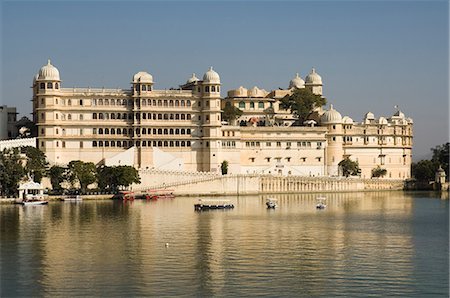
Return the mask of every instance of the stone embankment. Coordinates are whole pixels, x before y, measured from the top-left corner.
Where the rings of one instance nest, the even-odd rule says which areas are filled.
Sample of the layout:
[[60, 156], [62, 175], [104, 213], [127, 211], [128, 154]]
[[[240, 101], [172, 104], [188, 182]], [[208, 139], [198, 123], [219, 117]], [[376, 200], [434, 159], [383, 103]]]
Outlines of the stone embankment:
[[184, 172], [152, 170], [140, 170], [141, 184], [132, 186], [134, 191], [160, 190], [163, 189], [170, 191], [178, 195], [224, 195], [274, 193], [317, 192], [339, 192], [362, 191], [397, 190], [402, 190], [404, 187], [404, 180], [396, 179], [368, 179], [333, 177], [315, 177], [293, 176], [260, 175], [254, 174], [220, 175], [204, 172]]

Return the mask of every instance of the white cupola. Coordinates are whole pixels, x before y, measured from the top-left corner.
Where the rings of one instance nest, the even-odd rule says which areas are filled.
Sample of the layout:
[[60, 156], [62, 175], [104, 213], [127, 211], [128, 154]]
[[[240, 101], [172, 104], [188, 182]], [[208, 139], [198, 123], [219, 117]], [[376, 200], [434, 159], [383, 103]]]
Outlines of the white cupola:
[[213, 70], [213, 67], [209, 67], [211, 68], [204, 74], [203, 79], [203, 83], [212, 84], [220, 84], [220, 77], [218, 73]]
[[290, 81], [289, 85], [289, 89], [295, 88], [300, 89], [305, 87], [305, 82], [299, 75], [299, 73], [296, 73], [296, 77], [295, 77]]
[[342, 122], [342, 117], [340, 113], [332, 107], [334, 106], [332, 105], [330, 105], [330, 109], [328, 110], [321, 116], [320, 120], [321, 124], [341, 124]]
[[187, 80], [186, 84], [187, 84], [193, 83], [198, 81], [200, 80], [196, 77], [195, 73], [192, 73], [192, 76]]
[[306, 84], [322, 85], [322, 79], [320, 75], [315, 71], [315, 68], [312, 68], [311, 72], [306, 76], [305, 80]]
[[56, 81], [60, 81], [60, 75], [58, 69], [52, 65], [50, 59], [48, 59], [48, 63], [40, 69], [38, 74], [36, 80], [43, 80]]

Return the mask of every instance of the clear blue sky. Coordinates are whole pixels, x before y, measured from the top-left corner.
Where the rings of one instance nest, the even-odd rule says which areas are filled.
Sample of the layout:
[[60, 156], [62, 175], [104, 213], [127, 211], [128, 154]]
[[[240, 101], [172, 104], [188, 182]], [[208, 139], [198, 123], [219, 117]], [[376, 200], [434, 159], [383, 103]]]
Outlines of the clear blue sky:
[[0, 103], [17, 107], [20, 115], [29, 115], [32, 109], [30, 88], [33, 77], [49, 58], [60, 71], [63, 87], [89, 87], [129, 88], [132, 75], [144, 69], [153, 75], [156, 89], [175, 87], [187, 80], [193, 71], [200, 78], [210, 65], [221, 75], [223, 96], [227, 95], [224, 91], [242, 86], [249, 88], [256, 86], [269, 90], [280, 87], [285, 88], [298, 71], [303, 78], [314, 66], [323, 79], [325, 96], [343, 116], [347, 115], [360, 122], [366, 112], [371, 111], [376, 117], [393, 115], [395, 104], [408, 116], [414, 118], [414, 160], [425, 158], [431, 148], [449, 141], [449, 1], [337, 1], [179, 1], [94, 1], [1, 1], [2, 83]]

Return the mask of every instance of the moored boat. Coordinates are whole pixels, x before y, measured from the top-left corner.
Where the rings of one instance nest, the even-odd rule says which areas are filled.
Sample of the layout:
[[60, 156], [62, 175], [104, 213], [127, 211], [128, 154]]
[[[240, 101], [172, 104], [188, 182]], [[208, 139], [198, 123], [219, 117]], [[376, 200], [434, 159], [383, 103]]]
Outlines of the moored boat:
[[234, 205], [228, 200], [209, 200], [199, 199], [199, 203], [195, 204], [194, 205], [194, 209], [197, 211], [213, 210], [218, 209], [233, 209]]

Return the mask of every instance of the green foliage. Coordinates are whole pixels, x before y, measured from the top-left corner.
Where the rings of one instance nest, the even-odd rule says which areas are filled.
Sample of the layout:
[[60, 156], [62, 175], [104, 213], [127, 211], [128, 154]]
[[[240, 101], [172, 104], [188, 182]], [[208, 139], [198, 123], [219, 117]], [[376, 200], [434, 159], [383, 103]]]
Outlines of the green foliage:
[[431, 181], [434, 181], [435, 177], [436, 170], [438, 169], [438, 164], [430, 160], [422, 160], [420, 161], [412, 164], [412, 176], [417, 180], [421, 182], [425, 182], [427, 183]]
[[228, 172], [228, 161], [224, 160], [221, 165], [221, 169], [222, 175], [226, 175]]
[[309, 115], [312, 113], [314, 108], [322, 106], [326, 104], [326, 99], [319, 95], [314, 94], [310, 90], [306, 88], [300, 89], [295, 89], [291, 95], [287, 95], [281, 99], [281, 107], [285, 109], [289, 109], [298, 119], [299, 124], [303, 126], [303, 122], [307, 120]]
[[55, 165], [49, 169], [48, 174], [49, 174], [52, 186], [52, 189], [58, 191], [62, 189], [61, 183], [65, 180], [66, 176], [66, 173], [67, 169], [63, 167]]
[[130, 166], [114, 166], [112, 167], [104, 166], [97, 167], [98, 187], [103, 190], [109, 190], [112, 192], [117, 192], [120, 187], [127, 187], [134, 183], [140, 183], [140, 179], [138, 171], [134, 167]]
[[22, 164], [22, 159], [19, 153], [19, 148], [13, 148], [11, 149], [4, 149], [0, 157], [0, 195], [10, 197], [17, 196], [18, 192], [18, 184], [20, 180], [24, 177], [26, 173], [24, 168]]
[[80, 184], [81, 192], [85, 193], [88, 185], [97, 181], [97, 173], [95, 165], [91, 162], [86, 163], [82, 161], [78, 160], [76, 161], [71, 161], [68, 166], [68, 177], [67, 175], [68, 180], [73, 186], [77, 182]]
[[372, 177], [375, 178], [382, 177], [386, 175], [387, 174], [387, 170], [382, 168], [379, 166], [377, 166], [377, 168], [372, 169]]
[[358, 175], [361, 171], [359, 167], [359, 163], [351, 160], [347, 157], [338, 164], [342, 172], [342, 175], [346, 177]]
[[449, 174], [449, 150], [450, 144], [448, 141], [447, 143], [442, 145], [436, 146], [437, 147], [431, 149], [433, 153], [432, 160], [439, 168], [439, 164], [443, 168], [446, 174], [448, 180]]
[[40, 183], [43, 177], [46, 176], [48, 165], [45, 154], [40, 150], [34, 147], [29, 146], [21, 147], [21, 153], [26, 155], [27, 159], [25, 166], [25, 170], [28, 175], [32, 176], [34, 181]]
[[236, 107], [230, 104], [227, 104], [224, 108], [222, 112], [222, 120], [226, 121], [230, 123], [239, 118], [243, 113], [243, 111]]

